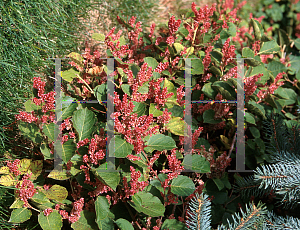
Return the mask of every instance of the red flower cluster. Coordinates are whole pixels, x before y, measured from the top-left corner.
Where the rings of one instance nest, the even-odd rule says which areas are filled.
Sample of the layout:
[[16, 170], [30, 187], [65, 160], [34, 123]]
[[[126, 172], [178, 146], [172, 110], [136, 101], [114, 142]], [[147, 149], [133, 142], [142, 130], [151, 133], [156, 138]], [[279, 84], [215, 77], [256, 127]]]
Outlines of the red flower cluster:
[[84, 155], [83, 158], [83, 162], [88, 163], [92, 163], [96, 165], [98, 164], [99, 160], [105, 159], [104, 158], [106, 154], [105, 151], [105, 149], [100, 149], [101, 145], [102, 147], [106, 145], [106, 138], [104, 138], [104, 139], [99, 136], [95, 134], [94, 136], [95, 137], [91, 139], [91, 143], [89, 145], [88, 155]]
[[230, 38], [228, 38], [225, 42], [222, 49], [223, 56], [222, 59], [222, 66], [224, 67], [228, 64], [234, 62], [234, 58], [236, 57], [235, 51], [235, 47], [234, 45], [230, 45], [229, 42], [230, 42]]
[[34, 111], [33, 111], [30, 113], [25, 112], [21, 111], [18, 112], [20, 113], [15, 116], [16, 120], [20, 120], [24, 122], [30, 123], [35, 122], [39, 119], [35, 116]]
[[[278, 82], [281, 78], [282, 79], [284, 74], [286, 74], [287, 73], [284, 72], [280, 73], [276, 76], [275, 81], [267, 88], [269, 89], [261, 89], [257, 94], [258, 99], [259, 97], [259, 101], [256, 103], [260, 103], [266, 96], [266, 95], [271, 94], [275, 93], [274, 92], [278, 87], [283, 85], [284, 83], [284, 81]], [[265, 87], [267, 86], [267, 82], [264, 86]]]
[[263, 75], [264, 74], [259, 74], [257, 75], [253, 75], [255, 76], [245, 78], [244, 80], [245, 84], [244, 88], [246, 100], [244, 101], [248, 102], [250, 100], [248, 96], [252, 95], [257, 88], [257, 84], [256, 86], [255, 84], [259, 78], [260, 79]]
[[123, 177], [124, 193], [125, 193], [124, 197], [127, 198], [128, 198], [133, 195], [139, 191], [143, 191], [146, 186], [148, 186], [148, 182], [143, 181], [141, 182], [137, 180], [141, 177], [141, 173], [140, 171], [136, 171], [136, 169], [131, 166], [130, 167], [131, 175], [131, 179], [129, 183], [130, 183], [130, 189], [128, 186], [127, 182], [127, 178], [125, 177]]
[[15, 159], [13, 162], [9, 161], [6, 161], [7, 165], [7, 166], [9, 169], [10, 173], [12, 173], [16, 176], [20, 175], [22, 173], [19, 170], [20, 165], [20, 161], [19, 159]]
[[71, 211], [70, 215], [68, 217], [69, 222], [72, 223], [77, 222], [80, 217], [80, 212], [82, 211], [84, 204], [84, 198], [80, 198], [80, 199], [74, 202], [73, 205], [73, 209]]
[[53, 212], [52, 208], [48, 208], [43, 211], [43, 212], [45, 216], [49, 216], [49, 214]]
[[33, 197], [35, 193], [37, 193], [35, 188], [33, 182], [28, 179], [31, 177], [32, 173], [28, 174], [27, 172], [27, 174], [23, 176], [22, 181], [19, 181], [16, 186], [19, 190], [16, 190], [16, 193], [24, 203], [24, 207], [28, 207], [29, 206], [28, 199], [32, 198]]

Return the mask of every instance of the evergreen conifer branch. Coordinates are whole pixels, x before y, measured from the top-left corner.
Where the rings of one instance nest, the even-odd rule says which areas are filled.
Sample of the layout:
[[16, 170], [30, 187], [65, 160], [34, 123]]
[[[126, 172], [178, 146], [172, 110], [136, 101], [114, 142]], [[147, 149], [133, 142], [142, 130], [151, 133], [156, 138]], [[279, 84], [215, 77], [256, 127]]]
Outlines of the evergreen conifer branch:
[[264, 229], [271, 230], [279, 229], [286, 230], [296, 229], [300, 229], [300, 219], [288, 216], [286, 217], [279, 216], [275, 215], [273, 211], [267, 213], [267, 219], [263, 226]]
[[242, 218], [239, 213], [235, 213], [232, 217], [234, 223], [230, 223], [228, 219], [227, 218], [228, 226], [223, 225], [223, 224], [218, 227], [218, 230], [231, 230], [252, 229], [262, 229], [262, 225], [263, 226], [266, 219], [267, 210], [263, 203], [259, 202], [257, 206], [254, 205], [256, 204], [251, 203], [249, 209], [246, 203], [246, 212], [243, 212], [242, 208], [241, 210]]
[[259, 188], [260, 186], [260, 181], [256, 180], [254, 180], [254, 176], [252, 175], [250, 176], [238, 179], [236, 182], [237, 185], [233, 185], [234, 191], [235, 192], [240, 194], [243, 199], [245, 199], [248, 197], [252, 196], [252, 195], [256, 197], [261, 197], [266, 193], [270, 193], [271, 189], [269, 188], [264, 190]]
[[206, 230], [211, 229], [211, 209], [210, 207], [211, 203], [209, 199], [208, 200], [208, 195], [201, 193], [201, 196], [197, 193], [195, 193], [195, 197], [189, 202], [189, 207], [187, 212], [187, 216], [188, 220], [186, 222], [187, 227], [188, 225], [188, 229], [195, 230]]

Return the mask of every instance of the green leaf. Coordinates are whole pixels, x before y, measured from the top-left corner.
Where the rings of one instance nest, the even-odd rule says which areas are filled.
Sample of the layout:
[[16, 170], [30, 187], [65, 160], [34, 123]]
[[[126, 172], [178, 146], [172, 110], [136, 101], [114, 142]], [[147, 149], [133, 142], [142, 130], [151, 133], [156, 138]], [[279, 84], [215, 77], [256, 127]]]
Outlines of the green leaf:
[[118, 171], [114, 172], [111, 172], [109, 169], [113, 168], [112, 167], [108, 167], [108, 169], [107, 168], [107, 163], [110, 166], [113, 166], [111, 162], [109, 161], [110, 162], [101, 164], [95, 171], [96, 176], [100, 177], [104, 182], [106, 184], [110, 187], [115, 191], [116, 191], [116, 188], [120, 181], [120, 175]]
[[107, 216], [110, 211], [110, 206], [106, 197], [102, 196], [98, 196], [95, 203], [95, 209], [97, 217], [97, 219], [103, 219]]
[[62, 186], [54, 184], [51, 188], [47, 190], [43, 190], [43, 192], [47, 197], [47, 198], [61, 202], [62, 202], [67, 198], [68, 194], [68, 192], [66, 188]]
[[248, 71], [247, 72], [247, 77], [250, 77], [261, 73], [264, 75], [261, 78], [261, 80], [257, 80], [256, 84], [265, 84], [269, 78], [269, 71], [265, 68], [264, 64], [261, 64], [261, 65], [253, 67], [250, 67]]
[[98, 196], [98, 197], [95, 203], [96, 219], [96, 223], [97, 223], [100, 230], [114, 230], [114, 221], [113, 219], [115, 218], [113, 213], [111, 213], [109, 208], [110, 206], [106, 197], [102, 196]]
[[78, 78], [78, 75], [80, 75], [80, 72], [77, 71], [72, 68], [68, 70], [66, 70], [61, 72], [61, 76], [65, 81], [69, 82], [69, 83], [73, 81], [74, 78]]
[[206, 158], [200, 155], [196, 154], [195, 155], [187, 154], [184, 158], [183, 163], [182, 163], [185, 169], [189, 169], [195, 172], [200, 173], [209, 173], [210, 171], [210, 164], [206, 159]]
[[180, 54], [180, 52], [184, 50], [184, 46], [182, 44], [178, 43], [174, 43], [173, 45], [175, 48], [177, 53], [175, 54]]
[[263, 32], [261, 24], [256, 20], [253, 18], [252, 17], [250, 24], [251, 22], [251, 24], [253, 27], [254, 32], [255, 40], [261, 40], [261, 39]]
[[275, 78], [279, 73], [284, 72], [285, 72], [287, 68], [286, 69], [285, 65], [278, 61], [272, 60], [272, 61], [268, 63], [268, 69], [272, 74]]
[[193, 182], [189, 177], [181, 175], [178, 175], [178, 177], [173, 179], [170, 188], [171, 186], [171, 192], [176, 195], [183, 196], [188, 196], [192, 194], [195, 190], [195, 186]]
[[133, 113], [137, 113], [139, 117], [145, 115], [146, 109], [147, 111], [146, 105], [140, 102], [132, 101], [135, 107], [134, 106]]
[[79, 141], [83, 140], [86, 138], [90, 138], [92, 133], [94, 130], [94, 126], [96, 122], [95, 114], [91, 111], [86, 108], [78, 110], [75, 113], [74, 111], [74, 115], [72, 119], [74, 128], [75, 128], [79, 136]]
[[40, 129], [38, 128], [36, 124], [33, 123], [21, 122], [20, 123], [18, 126], [19, 130], [21, 131], [23, 135], [31, 140], [35, 143], [41, 143], [42, 141], [42, 137], [40, 133]]
[[175, 219], [166, 219], [163, 224], [161, 228], [161, 230], [186, 230], [186, 225], [183, 223]]
[[73, 103], [71, 102], [75, 100], [75, 99], [71, 97], [67, 96], [62, 98], [63, 100], [61, 101], [67, 101], [70, 103], [64, 103], [62, 104], [62, 108], [61, 117], [59, 113], [59, 116], [58, 114], [57, 121], [62, 121], [72, 116], [74, 111], [76, 111], [77, 105], [77, 103]]
[[245, 112], [245, 116], [246, 122], [253, 124], [257, 124], [255, 122], [255, 118], [251, 113]]
[[172, 91], [173, 95], [173, 96], [167, 99], [172, 99], [174, 98], [175, 100], [177, 93], [177, 89], [176, 91], [174, 84], [170, 81], [166, 79], [168, 78], [165, 78], [163, 86], [163, 88], [167, 87], [168, 94], [169, 93], [171, 93]]
[[258, 115], [259, 115], [266, 119], [265, 115], [265, 111], [263, 107], [263, 106], [260, 105], [252, 101], [250, 101], [246, 103], [246, 107], [251, 111], [257, 114]]
[[26, 112], [30, 112], [41, 109], [41, 106], [36, 105], [31, 99], [29, 100], [28, 100], [24, 103], [25, 109]]
[[204, 67], [201, 59], [192, 59], [191, 61], [192, 67], [191, 65], [192, 70], [191, 68], [191, 74], [194, 75], [203, 74], [204, 72]]
[[121, 218], [120, 218], [116, 221], [115, 222], [118, 226], [120, 229], [121, 230], [134, 230], [133, 226], [132, 225], [128, 220]]
[[49, 203], [50, 201], [44, 193], [40, 192], [36, 193], [34, 195], [30, 200], [37, 203], [42, 204]]
[[218, 76], [222, 76], [222, 72], [221, 72], [220, 68], [219, 68], [215, 66], [211, 66], [210, 68], [209, 66], [209, 70], [213, 73]]
[[165, 208], [163, 204], [161, 202], [158, 197], [153, 196], [151, 193], [140, 191], [132, 196], [132, 202], [129, 202], [129, 204], [139, 212], [143, 212], [145, 214], [149, 216], [154, 217], [164, 216]]
[[96, 40], [97, 41], [105, 41], [105, 35], [98, 33], [93, 33], [92, 35], [92, 39]]
[[299, 50], [300, 50], [300, 38], [296, 38], [298, 39], [294, 40], [295, 47]]
[[[171, 116], [174, 117], [183, 117], [183, 114], [184, 108], [180, 106], [176, 105], [174, 105], [171, 109], [167, 109], [169, 110], [167, 111], [172, 113]], [[151, 103], [150, 105], [150, 110], [151, 108]], [[161, 111], [162, 112], [161, 115], [164, 113]]]
[[297, 100], [297, 94], [293, 89], [280, 87], [274, 92], [275, 95], [279, 95], [281, 97], [285, 99], [292, 100], [294, 104]]
[[185, 123], [182, 119], [181, 121], [181, 117], [174, 117], [169, 120], [169, 121], [166, 125], [167, 130], [176, 135], [180, 136], [184, 136], [184, 133]]
[[155, 108], [156, 104], [152, 103], [150, 103], [149, 113], [150, 114], [148, 115], [153, 114], [153, 117], [157, 117], [163, 115], [163, 111], [161, 111]]
[[124, 93], [130, 96], [131, 95], [130, 90], [130, 85], [128, 84], [122, 84], [121, 87]]
[[[158, 174], [159, 181], [157, 178], [156, 178], [150, 181], [150, 183], [151, 185], [156, 187], [160, 192], [164, 193], [164, 188], [162, 186], [160, 181], [164, 182], [167, 178], [167, 175], [162, 173]], [[167, 190], [165, 190], [165, 193], [167, 193]]]
[[224, 187], [224, 185], [222, 181], [221, 180], [221, 179], [216, 178], [214, 179], [213, 180], [217, 186], [219, 190], [219, 191], [223, 189]]
[[11, 213], [11, 214], [10, 218], [8, 222], [13, 223], [22, 223], [29, 219], [30, 219], [30, 218], [32, 214], [30, 210], [26, 208], [17, 208], [19, 209], [14, 209]]
[[53, 170], [49, 173], [47, 177], [50, 178], [57, 180], [66, 180], [72, 177], [70, 176], [72, 175], [67, 174], [67, 170], [64, 169], [58, 170], [55, 169]]
[[96, 216], [94, 212], [90, 212], [86, 210], [82, 210], [84, 211], [81, 211], [79, 220], [73, 223], [72, 223], [71, 227], [75, 230], [94, 230], [98, 229], [98, 227], [95, 221]]
[[150, 83], [146, 82], [141, 86], [139, 87], [138, 92], [142, 94], [147, 94], [149, 91], [149, 84]]
[[214, 60], [216, 62], [218, 63], [216, 64], [220, 64], [221, 60], [222, 62], [223, 53], [218, 50], [214, 49], [216, 50], [214, 50], [211, 52], [210, 53], [213, 61]]
[[153, 79], [157, 80], [157, 79], [161, 78], [161, 74], [157, 72], [153, 72]]
[[212, 89], [212, 83], [210, 82], [205, 84], [204, 85], [202, 89], [201, 89], [204, 94], [208, 97], [212, 99], [214, 99], [218, 93], [213, 87]]
[[260, 133], [258, 129], [255, 127], [249, 127], [250, 131], [254, 138], [259, 138], [260, 137]]
[[258, 54], [260, 55], [263, 54], [274, 54], [280, 51], [281, 49], [280, 47], [275, 40], [271, 40], [273, 41], [263, 42], [263, 43]]
[[236, 93], [234, 89], [229, 83], [221, 81], [217, 81], [213, 83], [212, 88], [214, 88], [225, 98], [223, 99], [232, 100], [236, 100]]
[[70, 57], [71, 61], [73, 61], [79, 65], [81, 67], [85, 66], [84, 65], [83, 60], [84, 62], [84, 59], [80, 54], [75, 52], [71, 52], [68, 56]]
[[206, 150], [208, 151], [210, 147], [210, 145], [208, 141], [206, 139], [202, 138], [198, 138], [198, 140], [195, 146], [193, 147], [196, 148], [200, 148], [202, 144], [203, 145], [204, 145]]
[[146, 57], [144, 58], [144, 62], [146, 62], [150, 68], [151, 67], [152, 67], [152, 71], [157, 67], [159, 63], [158, 64], [157, 60], [151, 57]]
[[216, 124], [221, 122], [223, 120], [214, 120], [215, 111], [211, 109], [206, 110], [203, 114], [203, 122], [205, 123]]
[[285, 44], [287, 47], [290, 46], [290, 42], [288, 34], [283, 30], [282, 29], [279, 29], [277, 30], [278, 34], [278, 43], [282, 48]]
[[47, 147], [45, 143], [42, 143], [40, 147], [40, 149], [44, 157], [44, 159], [53, 159], [53, 154], [51, 154], [50, 149]]
[[57, 210], [52, 210], [54, 211], [47, 216], [46, 217], [42, 211], [38, 216], [38, 221], [43, 230], [61, 230], [63, 224], [62, 223], [62, 218], [60, 214], [59, 214]]
[[104, 101], [107, 99], [107, 85], [106, 83], [104, 84], [99, 85], [94, 88], [94, 91], [96, 95], [97, 100]]
[[228, 24], [228, 33], [231, 37], [235, 37], [236, 35], [236, 25], [234, 23], [230, 22]]
[[288, 113], [283, 114], [288, 118], [293, 120], [297, 119], [297, 116], [292, 115], [294, 114]]
[[[186, 50], [187, 53], [186, 53], [184, 57], [186, 57], [187, 54], [189, 54], [189, 56], [193, 54], [194, 50], [194, 47], [188, 47]], [[193, 66], [193, 65], [192, 64], [192, 66]]]
[[259, 148], [261, 153], [264, 153], [265, 151], [265, 146], [264, 141], [260, 138], [255, 138], [254, 140]]
[[257, 66], [261, 65], [261, 62], [255, 59], [245, 59], [245, 62], [250, 66], [256, 67]]
[[162, 134], [155, 134], [148, 138], [146, 137], [148, 139], [145, 145], [148, 145], [146, 146], [152, 148], [155, 150], [161, 151], [166, 150], [171, 150], [175, 148], [176, 148], [176, 144], [173, 138], [168, 136], [166, 136]]
[[16, 198], [12, 205], [9, 207], [10, 209], [23, 208], [25, 203], [23, 203], [25, 202], [19, 199], [21, 198]]
[[70, 140], [66, 141], [61, 147], [61, 151], [58, 151], [58, 154], [65, 163], [67, 163], [74, 155], [77, 149], [76, 145], [71, 138]]
[[52, 141], [54, 141], [54, 130], [55, 124], [53, 123], [49, 123], [51, 124], [47, 124], [43, 125], [43, 133]]
[[119, 135], [116, 135], [114, 136], [115, 140], [115, 152], [114, 150], [115, 157], [119, 158], [123, 158], [127, 157], [127, 155], [131, 154], [134, 148], [134, 146], [133, 145], [129, 143], [125, 140]]

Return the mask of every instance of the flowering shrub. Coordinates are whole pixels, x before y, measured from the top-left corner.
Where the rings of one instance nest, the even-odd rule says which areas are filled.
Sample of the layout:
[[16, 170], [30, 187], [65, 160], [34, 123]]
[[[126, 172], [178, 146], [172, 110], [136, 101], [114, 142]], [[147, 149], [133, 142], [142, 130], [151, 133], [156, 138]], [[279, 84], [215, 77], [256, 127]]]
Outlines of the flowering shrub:
[[[212, 201], [214, 212], [219, 214], [213, 220], [213, 224], [219, 224], [226, 215], [234, 211], [243, 201], [227, 195], [234, 180], [226, 171], [232, 164], [235, 130], [236, 108], [225, 103], [192, 104], [192, 151], [189, 155], [183, 150], [185, 118], [184, 66], [186, 58], [198, 58], [192, 60], [192, 100], [236, 100], [237, 79], [237, 64], [235, 58], [253, 58], [245, 61], [245, 94], [246, 166], [251, 169], [269, 159], [261, 135], [261, 122], [267, 114], [274, 110], [286, 117], [286, 122], [291, 125], [296, 122], [296, 109], [287, 109], [287, 105], [299, 104], [299, 67], [287, 60], [282, 60], [279, 55], [281, 48], [277, 43], [266, 36], [258, 20], [253, 18], [246, 29], [250, 35], [241, 37], [243, 29], [239, 27], [238, 10], [243, 6], [244, 2], [234, 8], [223, 3], [222, 11], [216, 4], [199, 8], [193, 3], [190, 10], [182, 19], [170, 18], [167, 33], [157, 37], [152, 36], [156, 25], [151, 25], [150, 33], [143, 33], [140, 23], [133, 16], [127, 23], [121, 16], [116, 19], [127, 30], [128, 40], [122, 34], [122, 30], [115, 33], [115, 27], [106, 35], [94, 34], [93, 38], [106, 43], [108, 57], [114, 57], [116, 70], [112, 74], [116, 80], [114, 98], [107, 98], [107, 63], [96, 50], [92, 54], [88, 48], [83, 55], [73, 53], [69, 55], [72, 68], [63, 72], [62, 100], [98, 100], [100, 104], [82, 103], [63, 104], [61, 117], [62, 123], [56, 123], [54, 109], [55, 91], [46, 92], [45, 84], [38, 76], [33, 79], [34, 98], [25, 103], [25, 110], [16, 116], [21, 132], [35, 143], [40, 151], [34, 158], [9, 161], [0, 170], [0, 183], [5, 186], [16, 186], [16, 197], [10, 222], [20, 223], [36, 216], [42, 229], [60, 229], [64, 225], [77, 229], [113, 229], [117, 226], [121, 229], [185, 229], [187, 203], [198, 193], [206, 192]], [[116, 165], [106, 161], [107, 138], [105, 133], [107, 108], [103, 103], [106, 98], [115, 104], [115, 110], [111, 117], [115, 122], [114, 133]], [[53, 168], [55, 139], [54, 134], [55, 123], [60, 127], [62, 148], [57, 153], [62, 160], [61, 169]], [[191, 158], [193, 173], [184, 172]], [[107, 171], [108, 166], [119, 171]], [[271, 60], [265, 55], [273, 55]]]

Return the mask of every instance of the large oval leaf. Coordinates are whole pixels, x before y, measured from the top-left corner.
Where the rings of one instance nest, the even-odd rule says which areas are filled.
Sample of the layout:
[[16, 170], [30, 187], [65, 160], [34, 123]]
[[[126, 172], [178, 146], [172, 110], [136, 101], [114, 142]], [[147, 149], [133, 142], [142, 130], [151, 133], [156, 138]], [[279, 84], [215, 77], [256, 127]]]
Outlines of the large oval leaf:
[[132, 199], [133, 202], [129, 202], [129, 204], [139, 212], [142, 212], [147, 215], [153, 217], [163, 216], [165, 211], [165, 207], [164, 206], [161, 202], [158, 197], [153, 196], [151, 193], [140, 191], [133, 196]]
[[185, 123], [183, 119], [182, 121], [180, 117], [174, 117], [169, 120], [169, 121], [166, 125], [166, 129], [172, 133], [179, 136], [184, 136], [184, 133]]
[[95, 218], [96, 216], [94, 212], [90, 212], [86, 210], [84, 210], [80, 213], [80, 217], [79, 220], [73, 223], [72, 223], [71, 227], [75, 230], [94, 230], [98, 229], [97, 225], [95, 221]]
[[113, 230], [114, 228], [114, 214], [110, 212], [110, 206], [106, 197], [102, 196], [98, 196], [98, 197], [95, 203], [96, 219], [96, 223], [97, 223], [100, 230]]
[[76, 145], [71, 138], [70, 140], [69, 140], [62, 145], [61, 151], [58, 151], [58, 154], [65, 163], [66, 163], [74, 156], [76, 149], [77, 151]]
[[41, 143], [42, 141], [42, 137], [40, 131], [40, 130], [36, 124], [32, 123], [20, 122], [20, 124], [18, 126], [19, 130], [21, 131], [23, 135], [31, 140], [36, 143]]
[[270, 40], [272, 41], [263, 42], [263, 43], [258, 54], [260, 55], [263, 54], [274, 54], [281, 50], [280, 46], [279, 46], [275, 40]]
[[231, 100], [236, 100], [236, 93], [234, 89], [231, 85], [226, 82], [221, 81], [217, 81], [213, 83], [212, 88], [214, 88], [222, 95], [224, 99]]
[[214, 120], [215, 111], [211, 109], [206, 110], [203, 114], [203, 122], [205, 123], [216, 124], [221, 122], [223, 120], [217, 119], [219, 120]]
[[114, 165], [110, 162], [106, 163], [105, 163], [99, 166], [95, 171], [96, 176], [100, 177], [106, 184], [114, 190], [116, 190], [117, 184], [118, 186], [120, 179], [120, 175], [118, 171], [114, 172], [110, 170], [112, 167], [108, 167], [108, 169], [107, 168], [107, 164], [110, 164], [108, 165], [112, 166]]
[[115, 223], [117, 224], [120, 229], [121, 230], [134, 230], [133, 226], [132, 225], [128, 220], [121, 218], [119, 218]]
[[187, 196], [191, 195], [194, 191], [195, 190], [195, 186], [193, 182], [189, 177], [181, 175], [177, 176], [179, 177], [173, 179], [171, 185], [171, 192], [176, 195], [183, 196]]
[[62, 111], [57, 118], [57, 121], [62, 121], [72, 116], [77, 107], [78, 104], [76, 103], [72, 103], [72, 101], [77, 100], [73, 98], [68, 96], [66, 96], [62, 98], [64, 102], [69, 102], [67, 103], [63, 103], [62, 106]]
[[[114, 156], [118, 158], [123, 158], [127, 157], [127, 155], [131, 154], [134, 147], [133, 145], [129, 143], [125, 140], [119, 135], [117, 135], [113, 138], [115, 138], [115, 145]], [[110, 144], [112, 143], [111, 141]]]
[[150, 137], [148, 136], [144, 139], [148, 141], [146, 143], [147, 147], [148, 147], [154, 150], [162, 151], [165, 150], [171, 150], [175, 148], [176, 148], [176, 144], [173, 138], [168, 136], [166, 136], [162, 134], [155, 134], [157, 135], [153, 135]]
[[29, 219], [30, 219], [30, 218], [32, 214], [30, 210], [26, 208], [20, 208], [13, 210], [10, 217], [9, 222], [14, 223], [22, 223]]
[[201, 173], [209, 173], [210, 171], [210, 164], [206, 159], [206, 158], [200, 155], [195, 154], [195, 155], [188, 154], [184, 157], [183, 164], [184, 168], [187, 169], [193, 170], [194, 172]]
[[52, 210], [54, 211], [47, 216], [46, 217], [42, 211], [38, 216], [38, 221], [43, 230], [61, 230], [62, 226], [62, 218], [60, 214], [59, 214], [57, 210]]
[[53, 185], [50, 189], [46, 190], [43, 190], [43, 192], [47, 197], [47, 198], [55, 200], [61, 202], [67, 198], [68, 194], [68, 192], [66, 188], [59, 185]]
[[91, 111], [86, 108], [74, 112], [74, 115], [72, 119], [74, 128], [75, 128], [79, 136], [79, 141], [83, 140], [86, 138], [90, 138], [92, 133], [94, 130], [94, 126], [96, 122], [95, 114]]
[[43, 133], [52, 141], [54, 141], [54, 128], [55, 124], [53, 123], [49, 123], [51, 124], [47, 124], [43, 125]]

